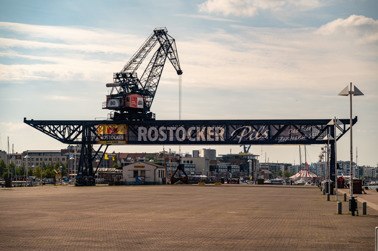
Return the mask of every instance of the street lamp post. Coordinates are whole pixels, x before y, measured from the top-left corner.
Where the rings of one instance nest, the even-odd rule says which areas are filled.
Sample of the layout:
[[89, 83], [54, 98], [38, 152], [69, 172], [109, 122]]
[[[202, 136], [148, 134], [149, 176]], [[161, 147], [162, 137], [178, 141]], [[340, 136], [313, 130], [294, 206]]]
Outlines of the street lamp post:
[[[75, 160], [73, 156], [70, 157], [71, 163], [71, 168], [70, 168], [72, 176], [73, 176], [74, 172], [74, 162]], [[69, 179], [71, 183], [71, 176], [69, 171]]]
[[330, 159], [330, 146], [329, 148], [330, 140], [332, 140], [333, 139], [328, 130], [327, 131], [327, 135], [322, 139], [327, 140], [327, 171], [328, 187], [328, 193], [331, 194], [331, 176]]
[[317, 174], [320, 178], [322, 174], [322, 163], [323, 155], [322, 151], [321, 151], [318, 157], [319, 157], [319, 163], [317, 171]]
[[352, 129], [353, 125], [352, 116], [352, 96], [360, 96], [364, 95], [355, 85], [353, 91], [352, 88], [352, 82], [350, 82], [350, 86], [349, 87], [347, 86], [337, 95], [342, 96], [350, 96], [350, 195], [352, 199], [353, 197], [353, 167], [352, 163], [353, 161], [353, 138]]
[[249, 176], [250, 178], [253, 177], [252, 170], [252, 160], [250, 159], [248, 159], [249, 167]]
[[340, 122], [340, 121], [337, 120], [335, 116], [328, 124], [329, 125], [333, 125], [334, 131], [334, 157], [335, 175], [335, 189], [336, 201], [338, 201], [338, 192], [337, 175], [337, 141], [336, 128]]
[[[35, 166], [33, 164], [32, 166], [32, 172], [34, 172], [34, 170]], [[30, 185], [33, 186], [33, 180], [31, 179]], [[35, 174], [31, 175], [34, 176], [34, 175]]]
[[59, 167], [61, 176], [60, 179], [61, 182], [60, 182], [62, 186], [62, 182], [63, 174], [62, 176], [63, 172], [62, 174], [63, 170], [63, 167], [61, 166]]
[[43, 185], [43, 175], [42, 177], [43, 173], [42, 164], [40, 167], [40, 177], [41, 177], [40, 181], [40, 185]]
[[322, 176], [324, 180], [326, 177], [326, 169], [325, 165], [327, 164], [325, 164], [326, 158], [325, 160], [326, 156], [326, 149], [327, 148], [323, 147], [321, 149], [321, 154], [322, 168], [321, 166]]
[[27, 155], [24, 157], [26, 161], [26, 166], [24, 166], [25, 178], [25, 188], [27, 184], [26, 185], [27, 181], [27, 175], [26, 171], [28, 164], [28, 159], [31, 158]]

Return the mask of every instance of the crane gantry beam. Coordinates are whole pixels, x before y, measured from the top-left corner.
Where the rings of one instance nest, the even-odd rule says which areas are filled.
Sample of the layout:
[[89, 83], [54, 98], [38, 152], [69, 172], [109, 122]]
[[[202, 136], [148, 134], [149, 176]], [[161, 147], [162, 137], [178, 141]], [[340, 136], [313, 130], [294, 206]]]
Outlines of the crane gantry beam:
[[[93, 165], [94, 159], [98, 158], [102, 159], [109, 145], [178, 145], [193, 144], [213, 145], [228, 144], [260, 145], [275, 144], [279, 145], [298, 144], [327, 144], [325, 136], [330, 135], [338, 140], [358, 121], [356, 116], [350, 126], [350, 119], [340, 119], [338, 125], [330, 125], [330, 119], [288, 120], [186, 120], [138, 121], [91, 120], [83, 121], [58, 121], [28, 120], [24, 118], [25, 123], [61, 142], [67, 144], [81, 144], [81, 150], [79, 166], [76, 181], [76, 185], [95, 185], [94, 179], [95, 173]], [[331, 168], [334, 168], [334, 141], [331, 141]], [[104, 153], [100, 157], [100, 150], [106, 145]], [[101, 145], [96, 152], [93, 147], [97, 144]], [[334, 127], [336, 126], [338, 135], [334, 135]]]
[[[170, 120], [136, 121], [93, 120], [81, 121], [58, 121], [28, 120], [24, 118], [25, 123], [65, 144], [106, 144], [110, 145], [115, 144], [126, 144], [131, 145], [135, 144], [182, 145], [188, 144], [192, 145], [201, 144], [213, 145], [228, 144], [325, 144], [328, 142], [324, 138], [328, 133], [333, 137], [333, 125], [328, 125], [330, 119], [286, 120]], [[337, 126], [339, 133], [337, 140], [344, 135], [350, 128], [350, 123], [348, 119], [340, 119], [341, 126]], [[357, 121], [357, 116], [353, 120], [354, 125]]]

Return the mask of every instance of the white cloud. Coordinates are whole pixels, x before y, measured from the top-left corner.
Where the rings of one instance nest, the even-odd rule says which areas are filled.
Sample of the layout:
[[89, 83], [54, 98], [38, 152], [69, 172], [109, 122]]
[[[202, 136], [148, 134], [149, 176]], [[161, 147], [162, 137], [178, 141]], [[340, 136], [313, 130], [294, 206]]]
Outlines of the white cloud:
[[294, 9], [297, 11], [302, 11], [314, 9], [319, 7], [323, 5], [320, 0], [291, 0], [287, 1], [267, 0], [207, 0], [206, 2], [202, 3], [198, 6], [199, 11], [202, 12], [227, 16], [233, 15], [234, 16], [248, 17], [258, 15], [260, 11], [264, 11], [266, 10], [274, 12], [291, 11]]
[[367, 43], [374, 43], [378, 42], [378, 20], [374, 20], [374, 19], [363, 16], [357, 15], [352, 15], [345, 19], [340, 18], [333, 21], [322, 26], [318, 29], [317, 33], [326, 36], [332, 36], [336, 37], [343, 38], [347, 36], [352, 38], [359, 42], [364, 44]]
[[[104, 53], [117, 53], [119, 48], [108, 45], [95, 44], [93, 40], [91, 43], [87, 44], [85, 42], [81, 44], [57, 43], [47, 42], [43, 42], [28, 40], [16, 39], [4, 38], [0, 38], [0, 48], [6, 49], [11, 48], [37, 49], [66, 50], [82, 52], [91, 53], [101, 52]], [[120, 51], [124, 51], [124, 48], [121, 50]]]
[[15, 23], [0, 22], [0, 30], [8, 34], [7, 37], [0, 37], [0, 56], [3, 63], [0, 69], [0, 81], [25, 80], [35, 80], [42, 79], [54, 81], [76, 80], [99, 81], [97, 80], [111, 81], [113, 72], [120, 70], [132, 52], [139, 48], [140, 44], [146, 38], [140, 38], [135, 36], [120, 34], [99, 29], [77, 28], [34, 25]]
[[223, 31], [211, 34], [200, 34], [196, 40], [180, 42], [180, 50], [184, 73], [189, 75], [184, 76], [185, 81], [190, 81], [190, 85], [199, 86], [214, 86], [214, 88], [228, 88], [231, 84], [235, 89], [250, 88], [262, 88], [266, 89], [283, 88], [306, 88], [315, 89], [328, 86], [341, 80], [355, 78], [371, 81], [377, 79], [372, 69], [378, 65], [374, 61], [377, 57], [377, 53], [367, 48], [362, 47], [355, 51], [356, 44], [352, 42], [345, 43], [341, 45], [338, 40], [333, 41], [327, 36], [320, 35], [315, 29], [254, 28], [237, 26], [232, 26], [240, 32], [231, 34]]
[[254, 16], [257, 12], [257, 6], [254, 5], [252, 1], [238, 0], [239, 1], [223, 0], [209, 0], [199, 5], [199, 11], [208, 13], [221, 14], [225, 16], [233, 15], [238, 16]]
[[72, 96], [60, 96], [54, 95], [52, 96], [45, 97], [46, 100], [57, 100], [64, 101], [78, 99]]
[[175, 16], [180, 16], [192, 18], [199, 19], [201, 19], [213, 21], [230, 22], [238, 22], [240, 21], [230, 19], [222, 18], [215, 17], [206, 15], [198, 15], [182, 14], [178, 14]]
[[51, 41], [57, 43], [75, 45], [91, 45], [93, 42], [97, 45], [108, 45], [112, 44], [114, 48], [120, 48], [120, 46], [124, 45], [125, 39], [128, 41], [133, 41], [139, 38], [133, 35], [122, 34], [100, 29], [88, 28], [56, 26], [38, 25], [4, 22], [0, 22], [0, 30], [10, 31], [24, 36], [30, 40], [47, 41]]

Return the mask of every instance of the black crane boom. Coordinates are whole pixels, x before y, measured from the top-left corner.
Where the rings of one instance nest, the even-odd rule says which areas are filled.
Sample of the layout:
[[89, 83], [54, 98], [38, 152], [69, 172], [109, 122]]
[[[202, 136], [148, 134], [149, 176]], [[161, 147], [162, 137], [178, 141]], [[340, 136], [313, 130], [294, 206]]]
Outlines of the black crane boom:
[[[179, 76], [182, 72], [179, 61], [175, 39], [170, 36], [166, 28], [156, 28], [143, 44], [126, 64], [121, 71], [113, 74], [113, 83], [107, 84], [107, 86], [112, 88], [111, 94], [107, 96], [107, 100], [103, 108], [116, 111], [112, 117], [115, 120], [125, 120], [129, 121], [138, 120], [155, 120], [155, 115], [149, 111], [154, 99], [166, 60], [168, 58]], [[159, 45], [149, 62], [139, 80], [137, 71], [144, 60], [156, 45]]]

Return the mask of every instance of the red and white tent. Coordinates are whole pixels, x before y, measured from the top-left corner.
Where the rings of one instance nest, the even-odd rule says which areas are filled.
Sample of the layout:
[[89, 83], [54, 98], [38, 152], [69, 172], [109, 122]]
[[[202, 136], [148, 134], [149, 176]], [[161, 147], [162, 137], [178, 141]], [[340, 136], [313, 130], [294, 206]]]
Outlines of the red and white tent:
[[302, 169], [301, 171], [294, 175], [290, 177], [290, 179], [305, 178], [313, 178], [317, 177], [317, 175], [311, 172], [306, 168]]

